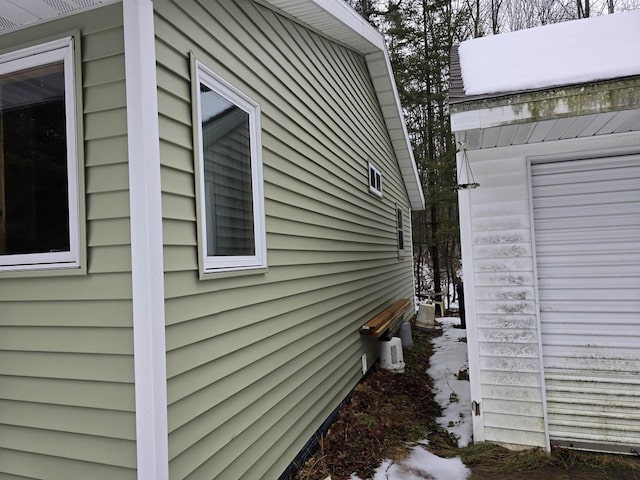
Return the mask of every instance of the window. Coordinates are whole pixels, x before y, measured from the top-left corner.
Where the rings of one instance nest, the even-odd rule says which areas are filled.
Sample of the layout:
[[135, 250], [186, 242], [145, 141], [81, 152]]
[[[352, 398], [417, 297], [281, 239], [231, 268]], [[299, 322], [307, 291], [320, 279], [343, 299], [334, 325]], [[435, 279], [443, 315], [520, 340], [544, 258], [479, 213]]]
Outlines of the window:
[[72, 39], [64, 39], [0, 56], [0, 270], [22, 270], [78, 267], [79, 263], [79, 239], [75, 88]]
[[369, 191], [379, 197], [382, 197], [382, 187], [381, 174], [379, 170], [372, 164], [368, 162], [369, 178]]
[[200, 254], [204, 272], [266, 267], [266, 249], [264, 220], [260, 128], [260, 111], [258, 105], [201, 64], [196, 61], [197, 90], [195, 101], [198, 121], [197, 144], [199, 149], [198, 176], [199, 208]]
[[404, 240], [403, 217], [403, 213], [401, 208], [397, 208], [397, 237], [398, 255], [401, 259], [404, 255]]

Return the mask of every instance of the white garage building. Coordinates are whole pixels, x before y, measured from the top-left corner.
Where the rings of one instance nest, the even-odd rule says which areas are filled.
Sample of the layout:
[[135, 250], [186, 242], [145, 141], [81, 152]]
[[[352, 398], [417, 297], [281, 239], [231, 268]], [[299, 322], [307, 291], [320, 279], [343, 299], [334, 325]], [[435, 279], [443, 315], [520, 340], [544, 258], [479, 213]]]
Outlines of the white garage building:
[[459, 200], [475, 441], [491, 441], [514, 448], [564, 446], [589, 450], [634, 453], [640, 451], [640, 220], [640, 55], [640, 10], [554, 25], [463, 42], [452, 55], [450, 100], [452, 128], [460, 145], [458, 159], [460, 184], [479, 183], [479, 188], [460, 191]]

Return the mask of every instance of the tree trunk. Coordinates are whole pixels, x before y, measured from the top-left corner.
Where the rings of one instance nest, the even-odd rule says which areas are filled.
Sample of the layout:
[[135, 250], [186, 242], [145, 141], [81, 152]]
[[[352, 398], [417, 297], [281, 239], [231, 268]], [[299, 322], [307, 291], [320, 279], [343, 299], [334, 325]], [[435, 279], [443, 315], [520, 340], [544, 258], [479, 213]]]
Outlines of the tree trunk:
[[582, 0], [577, 0], [577, 10], [578, 18], [586, 18], [590, 17], [590, 0], [584, 0], [584, 4]]

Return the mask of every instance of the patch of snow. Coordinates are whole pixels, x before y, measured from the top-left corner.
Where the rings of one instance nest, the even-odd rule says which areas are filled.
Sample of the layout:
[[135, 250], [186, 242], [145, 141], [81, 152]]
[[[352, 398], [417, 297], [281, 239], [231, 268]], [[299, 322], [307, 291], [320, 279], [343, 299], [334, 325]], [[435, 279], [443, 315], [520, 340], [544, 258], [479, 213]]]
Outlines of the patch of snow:
[[437, 419], [439, 425], [458, 437], [458, 446], [463, 447], [471, 443], [472, 433], [471, 404], [470, 386], [468, 380], [461, 380], [457, 378], [461, 373], [468, 372], [468, 364], [467, 343], [461, 340], [466, 339], [466, 329], [454, 328], [460, 325], [460, 319], [456, 317], [445, 317], [437, 319], [442, 325], [442, 336], [434, 338], [432, 342], [434, 351], [430, 361], [430, 367], [427, 372], [434, 382], [434, 388], [435, 398], [442, 408], [444, 414]]
[[[454, 327], [461, 325], [458, 317], [444, 317], [438, 319], [442, 326], [443, 331], [441, 336], [433, 339], [434, 352], [431, 358], [431, 366], [427, 373], [433, 378], [435, 397], [443, 409], [443, 416], [437, 419], [441, 426], [458, 437], [459, 446], [466, 446], [471, 440], [472, 431], [471, 404], [469, 382], [465, 380], [459, 380], [455, 377], [460, 371], [468, 368], [467, 353], [467, 344], [459, 340], [466, 336], [466, 330]], [[459, 457], [449, 458], [438, 457], [427, 450], [429, 443], [426, 439], [418, 442], [406, 459], [398, 462], [386, 460], [378, 467], [372, 480], [467, 480], [471, 473]], [[363, 480], [353, 473], [350, 480]]]
[[[386, 460], [379, 466], [374, 475], [373, 480], [465, 480], [469, 478], [471, 472], [464, 464], [459, 457], [449, 458], [445, 458], [439, 457], [419, 446], [413, 448], [409, 457], [399, 462], [394, 462], [390, 460]], [[360, 480], [357, 476], [352, 475], [352, 480]]]
[[612, 14], [554, 24], [492, 36], [478, 38], [462, 42], [459, 48], [460, 62], [464, 84], [465, 94], [470, 95], [514, 91], [564, 85], [640, 74], [640, 57], [634, 50], [640, 43], [640, 10]]

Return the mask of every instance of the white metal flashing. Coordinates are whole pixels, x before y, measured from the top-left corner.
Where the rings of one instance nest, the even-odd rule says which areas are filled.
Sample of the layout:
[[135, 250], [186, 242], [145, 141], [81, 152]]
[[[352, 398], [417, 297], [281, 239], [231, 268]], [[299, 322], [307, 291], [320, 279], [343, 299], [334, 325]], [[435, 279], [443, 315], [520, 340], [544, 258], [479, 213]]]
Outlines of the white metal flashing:
[[138, 478], [148, 480], [168, 480], [168, 446], [165, 327], [162, 233], [159, 133], [155, 62], [153, 4], [151, 0], [123, 0], [129, 167], [133, 306], [137, 458]]
[[[490, 107], [467, 111], [455, 112], [451, 113], [451, 126], [453, 132], [478, 128], [487, 128], [515, 123], [520, 123], [537, 120], [534, 115], [530, 110], [528, 103], [520, 103], [516, 105], [509, 105]], [[554, 111], [549, 113], [549, 116], [566, 115], [571, 111], [565, 99], [559, 98]]]
[[452, 133], [479, 128], [487, 128], [504, 124], [517, 119], [513, 113], [511, 107], [500, 107], [496, 108], [489, 108], [485, 109], [456, 112], [451, 113], [450, 118]]

